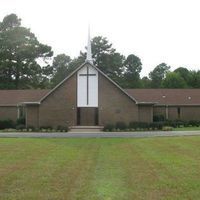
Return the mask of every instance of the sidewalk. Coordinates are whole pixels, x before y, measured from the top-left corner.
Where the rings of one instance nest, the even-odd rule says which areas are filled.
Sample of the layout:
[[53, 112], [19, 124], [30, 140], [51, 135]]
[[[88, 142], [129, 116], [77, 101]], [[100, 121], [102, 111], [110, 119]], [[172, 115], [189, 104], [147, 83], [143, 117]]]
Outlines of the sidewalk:
[[183, 136], [200, 136], [200, 131], [153, 131], [151, 132], [69, 132], [65, 133], [57, 132], [46, 133], [42, 132], [4, 132], [6, 133], [1, 132], [0, 134], [0, 138], [136, 138], [155, 137], [164, 137]]

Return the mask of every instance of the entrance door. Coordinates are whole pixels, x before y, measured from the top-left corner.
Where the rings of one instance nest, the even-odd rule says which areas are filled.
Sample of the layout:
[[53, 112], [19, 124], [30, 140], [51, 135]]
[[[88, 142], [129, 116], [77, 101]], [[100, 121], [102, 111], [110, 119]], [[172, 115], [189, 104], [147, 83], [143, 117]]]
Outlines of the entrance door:
[[93, 126], [98, 125], [98, 108], [94, 107], [78, 107], [77, 110], [77, 125], [84, 126]]

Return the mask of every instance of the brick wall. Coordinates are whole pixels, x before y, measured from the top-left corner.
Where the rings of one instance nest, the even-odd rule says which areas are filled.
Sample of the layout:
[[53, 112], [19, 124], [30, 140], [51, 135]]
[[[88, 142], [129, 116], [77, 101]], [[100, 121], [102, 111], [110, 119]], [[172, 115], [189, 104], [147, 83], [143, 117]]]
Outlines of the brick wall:
[[0, 120], [10, 119], [14, 121], [18, 120], [17, 119], [18, 112], [17, 110], [17, 106], [0, 106]]
[[127, 123], [131, 121], [138, 121], [138, 106], [131, 99], [112, 83], [109, 80], [99, 73], [99, 125], [104, 125], [110, 123], [115, 123], [118, 121], [123, 121]]
[[28, 105], [26, 108], [26, 125], [27, 127], [32, 126], [36, 128], [38, 128], [39, 116], [39, 106], [37, 105]]
[[39, 126], [51, 126], [56, 128], [59, 125], [64, 126], [69, 125], [67, 126], [76, 125], [76, 74], [75, 74], [67, 80], [55, 90], [45, 99], [44, 99], [39, 108]]
[[190, 120], [200, 120], [200, 107], [198, 106], [186, 106], [184, 107], [180, 107], [180, 111], [181, 119], [183, 120], [187, 120], [185, 121]]
[[139, 108], [139, 121], [142, 122], [153, 122], [153, 107], [151, 105], [147, 106], [148, 105], [144, 106], [146, 105], [140, 105]]

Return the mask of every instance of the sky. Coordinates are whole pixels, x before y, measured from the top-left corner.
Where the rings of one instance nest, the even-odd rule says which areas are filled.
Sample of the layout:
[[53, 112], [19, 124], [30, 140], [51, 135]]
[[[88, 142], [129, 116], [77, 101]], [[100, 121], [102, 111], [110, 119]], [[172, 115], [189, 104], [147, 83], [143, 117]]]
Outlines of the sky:
[[90, 23], [91, 37], [100, 36], [107, 37], [108, 41], [112, 43], [114, 48], [119, 52], [124, 55], [134, 54], [140, 58], [143, 64], [142, 76], [147, 75], [154, 67], [163, 62], [167, 63], [173, 70], [179, 67], [185, 67], [192, 70], [200, 70], [200, 1], [198, 0], [0, 0], [0, 22], [7, 15], [13, 13], [17, 14], [22, 20], [22, 25], [30, 29], [37, 37], [40, 42], [50, 45], [54, 51], [54, 55], [64, 53], [73, 58], [78, 56], [80, 51], [84, 49], [87, 44], [88, 26]]

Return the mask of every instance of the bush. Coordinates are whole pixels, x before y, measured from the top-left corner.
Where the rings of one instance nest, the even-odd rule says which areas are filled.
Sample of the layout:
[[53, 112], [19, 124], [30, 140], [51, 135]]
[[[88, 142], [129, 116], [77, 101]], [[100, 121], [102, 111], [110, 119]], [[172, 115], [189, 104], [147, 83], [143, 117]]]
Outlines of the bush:
[[165, 126], [161, 129], [164, 131], [172, 131], [173, 129], [173, 128], [169, 126]]
[[163, 126], [164, 126], [164, 122], [152, 122], [154, 123], [150, 123], [149, 126], [152, 130], [162, 130]]
[[165, 121], [165, 117], [162, 115], [154, 115], [153, 118], [153, 122], [161, 122]]
[[29, 131], [35, 131], [36, 130], [35, 127], [31, 126], [28, 126], [27, 129]]
[[199, 127], [200, 123], [199, 121], [195, 120], [191, 120], [187, 123], [191, 126], [194, 126]]
[[135, 122], [133, 121], [129, 123], [129, 128], [132, 129], [137, 129], [139, 126], [139, 122]]
[[103, 129], [103, 131], [110, 131], [110, 132], [114, 130], [114, 128], [115, 128], [113, 124], [106, 124]]
[[145, 122], [140, 122], [139, 124], [139, 128], [145, 129], [149, 129], [150, 125], [149, 127], [149, 123]]
[[25, 120], [26, 122], [25, 117], [21, 117], [17, 119], [16, 124], [18, 125], [22, 124], [25, 125]]
[[0, 123], [0, 129], [13, 128], [15, 128], [15, 125], [13, 121], [9, 119], [5, 120], [1, 120]]
[[176, 127], [183, 127], [185, 123], [184, 121], [180, 120], [176, 120], [175, 123], [176, 123]]
[[140, 129], [138, 128], [144, 129], [148, 129], [149, 127], [149, 123], [145, 122], [130, 122], [129, 124], [129, 128], [132, 129]]
[[127, 126], [125, 122], [116, 122], [115, 128], [121, 130], [126, 130]]
[[21, 131], [27, 128], [26, 127], [26, 126], [22, 124], [20, 124], [16, 126], [16, 129]]
[[178, 127], [179, 123], [180, 122], [172, 121], [168, 120], [170, 121], [165, 121], [164, 124], [165, 126], [169, 126], [174, 128]]
[[40, 130], [44, 130], [46, 131], [50, 130], [48, 131], [52, 130], [52, 127], [50, 126], [42, 126], [41, 125]]
[[64, 132], [68, 132], [69, 130], [68, 126], [59, 126], [61, 125], [57, 126], [57, 130], [60, 131]]

